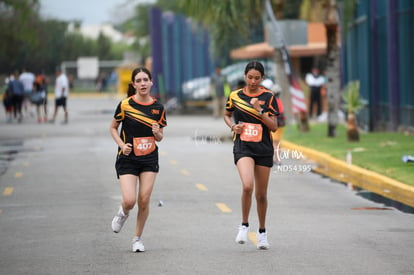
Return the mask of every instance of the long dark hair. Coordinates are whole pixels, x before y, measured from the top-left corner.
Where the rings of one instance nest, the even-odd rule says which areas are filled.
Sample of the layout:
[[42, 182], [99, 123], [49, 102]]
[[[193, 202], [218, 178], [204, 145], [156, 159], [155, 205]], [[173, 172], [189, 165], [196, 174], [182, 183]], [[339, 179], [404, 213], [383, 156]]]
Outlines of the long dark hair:
[[131, 75], [131, 81], [130, 83], [128, 83], [127, 96], [128, 97], [135, 95], [136, 91], [132, 84], [133, 81], [134, 83], [135, 77], [139, 72], [143, 72], [147, 74], [150, 80], [152, 81], [152, 75], [150, 71], [147, 68], [143, 67], [139, 67], [134, 69]]

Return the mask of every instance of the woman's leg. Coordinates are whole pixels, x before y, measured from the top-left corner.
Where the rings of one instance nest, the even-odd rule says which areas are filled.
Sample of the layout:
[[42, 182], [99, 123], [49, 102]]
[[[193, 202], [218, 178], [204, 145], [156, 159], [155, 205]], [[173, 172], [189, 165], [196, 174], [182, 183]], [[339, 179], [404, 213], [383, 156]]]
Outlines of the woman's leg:
[[265, 227], [266, 219], [267, 205], [268, 207], [267, 192], [270, 173], [270, 167], [256, 165], [254, 169], [254, 173], [256, 182], [255, 190], [255, 194], [257, 206], [257, 210], [259, 222], [259, 229], [264, 229]]
[[249, 218], [249, 214], [251, 206], [252, 195], [254, 186], [254, 160], [249, 157], [243, 157], [237, 161], [237, 166], [242, 184], [242, 194], [241, 198], [242, 210], [242, 223], [248, 223]]
[[155, 172], [142, 172], [139, 177], [140, 182], [139, 185], [138, 198], [137, 200], [138, 204], [138, 208], [136, 228], [136, 232], [135, 236], [141, 237], [147, 219], [149, 215], [150, 198], [151, 196], [157, 173]]
[[39, 123], [42, 121], [41, 116], [40, 108], [40, 104], [34, 104], [36, 105], [36, 109], [37, 119]]
[[122, 205], [121, 203], [124, 213], [124, 214], [128, 215], [130, 210], [134, 207], [136, 200], [136, 195], [137, 183], [138, 177], [134, 175], [130, 174], [126, 174], [124, 175], [120, 175], [119, 177], [122, 196]]

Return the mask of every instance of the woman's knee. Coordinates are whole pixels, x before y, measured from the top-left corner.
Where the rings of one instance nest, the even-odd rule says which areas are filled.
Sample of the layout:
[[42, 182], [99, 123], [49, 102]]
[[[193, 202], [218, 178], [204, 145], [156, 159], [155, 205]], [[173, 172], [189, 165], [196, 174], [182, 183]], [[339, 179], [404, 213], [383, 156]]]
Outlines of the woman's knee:
[[267, 194], [261, 193], [260, 194], [256, 194], [256, 200], [257, 204], [262, 204], [267, 202]]
[[242, 192], [248, 195], [252, 195], [253, 191], [253, 184], [249, 185], [250, 184], [244, 184], [243, 187], [242, 191], [244, 191]]
[[134, 198], [130, 197], [132, 198], [125, 198], [123, 201], [123, 206], [124, 208], [130, 210], [128, 209], [132, 209], [135, 205], [135, 196]]
[[138, 202], [138, 206], [140, 209], [144, 209], [148, 207], [150, 202], [150, 197], [148, 196], [139, 196], [138, 199], [137, 204]]

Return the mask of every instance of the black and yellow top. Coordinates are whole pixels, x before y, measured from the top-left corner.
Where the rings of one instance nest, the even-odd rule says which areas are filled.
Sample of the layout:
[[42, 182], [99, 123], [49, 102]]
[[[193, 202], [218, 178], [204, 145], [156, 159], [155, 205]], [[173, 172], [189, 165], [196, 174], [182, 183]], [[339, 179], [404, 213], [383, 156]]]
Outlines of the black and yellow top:
[[234, 147], [233, 148], [233, 153], [244, 154], [248, 154], [252, 156], [272, 156], [274, 151], [272, 141], [271, 133], [267, 126], [265, 125], [261, 116], [253, 107], [250, 103], [252, 98], [257, 98], [265, 114], [263, 115], [275, 116], [279, 115], [278, 107], [273, 92], [262, 87], [261, 86], [258, 94], [248, 94], [245, 88], [233, 91], [229, 96], [227, 100], [226, 107], [227, 111], [233, 112], [234, 123], [244, 123], [244, 126], [242, 134], [233, 134]]
[[121, 148], [118, 148], [118, 158], [131, 158], [135, 159], [137, 158], [141, 160], [146, 159], [151, 160], [158, 157], [158, 150], [152, 130], [152, 125], [154, 122], [158, 123], [161, 127], [165, 127], [167, 124], [164, 106], [153, 97], [151, 103], [141, 103], [135, 100], [134, 95], [121, 101], [118, 105], [115, 112], [114, 117], [117, 122], [122, 123], [120, 134], [121, 139], [126, 143], [130, 143], [134, 145], [133, 152], [128, 156], [123, 155]]

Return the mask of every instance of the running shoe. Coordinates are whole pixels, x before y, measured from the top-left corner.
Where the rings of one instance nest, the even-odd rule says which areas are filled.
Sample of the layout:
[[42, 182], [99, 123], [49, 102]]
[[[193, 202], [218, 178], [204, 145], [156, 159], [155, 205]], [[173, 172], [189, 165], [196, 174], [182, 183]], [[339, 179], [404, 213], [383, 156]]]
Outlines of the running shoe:
[[121, 205], [117, 213], [113, 219], [112, 222], [112, 228], [113, 232], [118, 233], [120, 232], [122, 227], [129, 215], [124, 214], [122, 207]]
[[257, 232], [257, 248], [260, 249], [264, 250], [269, 249], [270, 246], [267, 239], [267, 234], [266, 232], [262, 233]]
[[240, 225], [239, 228], [239, 230], [235, 241], [240, 244], [243, 244], [247, 242], [247, 239], [248, 227], [243, 225]]
[[144, 252], [145, 250], [144, 245], [140, 237], [134, 237], [132, 241], [132, 251], [135, 252]]

